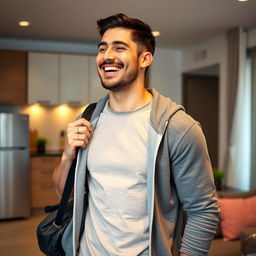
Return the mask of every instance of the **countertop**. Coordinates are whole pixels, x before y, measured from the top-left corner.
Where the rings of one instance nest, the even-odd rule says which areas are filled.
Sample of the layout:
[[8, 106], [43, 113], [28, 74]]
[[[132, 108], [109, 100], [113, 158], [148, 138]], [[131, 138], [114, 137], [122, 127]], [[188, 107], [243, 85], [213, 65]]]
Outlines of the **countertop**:
[[31, 152], [30, 155], [32, 157], [50, 157], [61, 156], [62, 152], [61, 150], [49, 150], [45, 151], [45, 153]]

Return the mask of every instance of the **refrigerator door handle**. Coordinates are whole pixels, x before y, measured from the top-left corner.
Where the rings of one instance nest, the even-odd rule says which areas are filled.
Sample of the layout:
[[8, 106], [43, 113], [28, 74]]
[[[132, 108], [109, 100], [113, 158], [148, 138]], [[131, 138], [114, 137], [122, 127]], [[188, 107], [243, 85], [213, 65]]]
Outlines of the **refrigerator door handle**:
[[25, 147], [0, 147], [0, 151], [6, 151], [21, 150], [27, 150], [27, 148]]

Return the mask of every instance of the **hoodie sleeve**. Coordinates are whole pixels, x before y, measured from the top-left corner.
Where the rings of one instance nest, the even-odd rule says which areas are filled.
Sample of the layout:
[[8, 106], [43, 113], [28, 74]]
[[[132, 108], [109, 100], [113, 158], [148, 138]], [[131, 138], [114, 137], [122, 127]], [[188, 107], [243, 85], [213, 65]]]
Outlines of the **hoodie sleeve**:
[[184, 113], [185, 115], [185, 121], [179, 123], [175, 130], [178, 131], [171, 151], [172, 169], [174, 181], [176, 185], [179, 197], [184, 209], [187, 214], [187, 220], [182, 241], [180, 252], [192, 256], [200, 256], [207, 255], [210, 245], [215, 233], [219, 218], [219, 212], [215, 188], [213, 180], [212, 169], [208, 153], [205, 139], [201, 129], [198, 123]]

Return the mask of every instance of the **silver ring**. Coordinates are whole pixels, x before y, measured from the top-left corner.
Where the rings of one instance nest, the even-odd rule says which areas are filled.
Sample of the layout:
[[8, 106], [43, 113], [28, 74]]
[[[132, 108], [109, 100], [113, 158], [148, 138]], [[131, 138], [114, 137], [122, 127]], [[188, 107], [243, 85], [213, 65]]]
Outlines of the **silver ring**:
[[79, 135], [79, 127], [77, 127], [77, 131], [76, 131]]

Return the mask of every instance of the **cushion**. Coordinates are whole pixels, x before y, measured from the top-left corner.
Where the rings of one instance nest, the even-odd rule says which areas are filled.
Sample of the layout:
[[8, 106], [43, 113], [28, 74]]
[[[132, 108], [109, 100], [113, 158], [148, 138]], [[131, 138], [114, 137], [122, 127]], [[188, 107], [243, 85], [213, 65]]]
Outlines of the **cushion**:
[[218, 198], [219, 206], [221, 211], [220, 216], [222, 231], [224, 241], [228, 241], [238, 239], [242, 230], [248, 227], [256, 227], [256, 196], [246, 198]]

